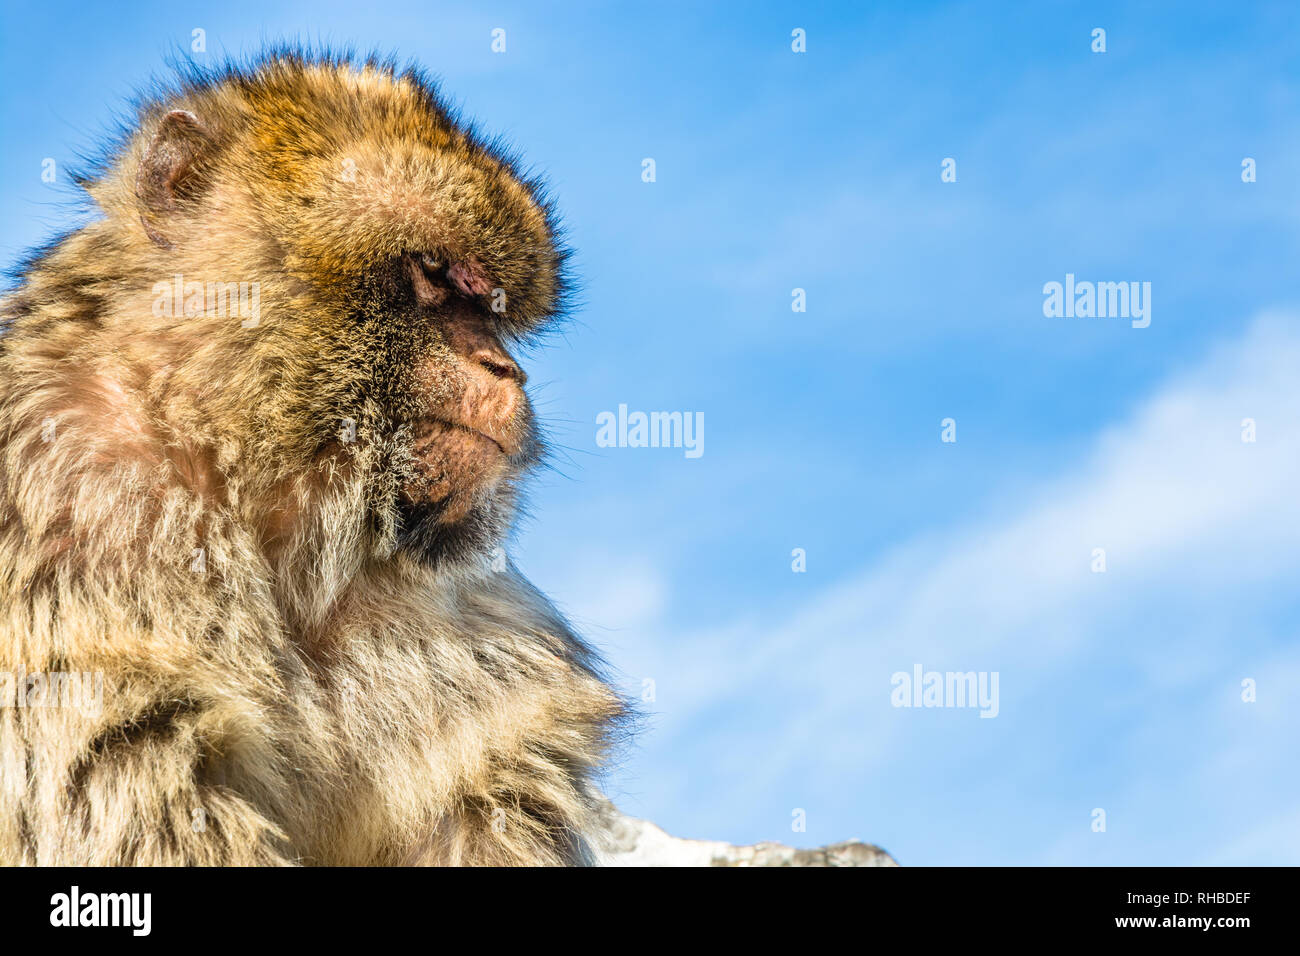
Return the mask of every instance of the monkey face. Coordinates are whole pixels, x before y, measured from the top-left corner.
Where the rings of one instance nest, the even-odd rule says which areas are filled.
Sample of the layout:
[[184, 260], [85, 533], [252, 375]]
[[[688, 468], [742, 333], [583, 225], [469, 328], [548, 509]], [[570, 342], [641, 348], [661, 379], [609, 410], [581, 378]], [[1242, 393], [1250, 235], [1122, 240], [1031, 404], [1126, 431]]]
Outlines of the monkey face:
[[[358, 309], [338, 334], [337, 344], [313, 364], [314, 394], [333, 404], [335, 417], [356, 418], [355, 459], [369, 475], [369, 504], [377, 516], [393, 512], [398, 546], [422, 560], [436, 563], [482, 555], [500, 542], [510, 523], [520, 480], [541, 457], [542, 444], [525, 388], [526, 376], [507, 346], [508, 329], [475, 295], [493, 277], [476, 259], [452, 260], [443, 253], [406, 252], [377, 267], [374, 280], [347, 294]], [[319, 454], [326, 457], [338, 454], [338, 444], [326, 443]], [[330, 388], [341, 374], [346, 383], [341, 391]]]
[[537, 459], [538, 445], [531, 408], [523, 387], [527, 377], [503, 344], [491, 316], [472, 301], [476, 287], [488, 281], [477, 261], [445, 263], [431, 254], [402, 256], [399, 261], [399, 279], [409, 279], [417, 320], [429, 323], [430, 343], [413, 364], [411, 382], [414, 394], [411, 427], [412, 471], [400, 490], [405, 511], [444, 527], [465, 521], [476, 508], [491, 504], [495, 493]]
[[[520, 176], [510, 159], [458, 123], [422, 78], [369, 66], [358, 69], [278, 60], [152, 107], [131, 155], [140, 159], [131, 183], [139, 219], [132, 227], [160, 275], [247, 276], [260, 284], [261, 321], [250, 330], [234, 323], [212, 326], [210, 339], [192, 335], [215, 364], [220, 349], [232, 370], [219, 401], [245, 411], [243, 419], [223, 424], [238, 432], [244, 460], [279, 484], [302, 489], [344, 472], [333, 465], [344, 459], [365, 490], [367, 508], [385, 552], [392, 539], [434, 559], [496, 544], [508, 529], [519, 477], [539, 458], [541, 446], [519, 367], [505, 345], [532, 336], [564, 310], [566, 257], [552, 210], [538, 184]], [[295, 504], [275, 498], [276, 540], [293, 532]], [[337, 441], [339, 420], [354, 422], [356, 436]]]

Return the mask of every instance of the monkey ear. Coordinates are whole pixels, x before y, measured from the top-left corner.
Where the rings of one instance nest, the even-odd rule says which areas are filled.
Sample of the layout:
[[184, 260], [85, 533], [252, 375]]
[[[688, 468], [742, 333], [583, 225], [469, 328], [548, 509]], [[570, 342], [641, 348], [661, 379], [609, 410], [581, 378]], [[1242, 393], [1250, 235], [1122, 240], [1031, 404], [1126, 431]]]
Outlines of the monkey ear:
[[193, 113], [183, 110], [173, 110], [164, 116], [142, 158], [137, 174], [135, 192], [141, 206], [141, 221], [151, 240], [163, 248], [171, 248], [172, 244], [165, 234], [165, 225], [170, 213], [176, 210], [178, 202], [194, 194], [197, 186], [196, 161], [209, 143], [208, 130]]

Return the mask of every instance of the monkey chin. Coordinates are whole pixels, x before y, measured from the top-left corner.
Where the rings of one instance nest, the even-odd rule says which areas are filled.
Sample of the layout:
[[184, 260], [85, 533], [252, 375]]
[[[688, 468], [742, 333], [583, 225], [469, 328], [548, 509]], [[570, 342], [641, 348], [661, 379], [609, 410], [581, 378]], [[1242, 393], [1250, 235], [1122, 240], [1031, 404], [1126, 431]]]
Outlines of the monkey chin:
[[414, 444], [415, 476], [403, 486], [399, 501], [401, 521], [399, 548], [426, 562], [437, 564], [478, 557], [497, 543], [507, 529], [513, 480], [520, 470], [519, 454], [511, 455], [503, 442], [467, 426], [441, 421], [424, 423]]

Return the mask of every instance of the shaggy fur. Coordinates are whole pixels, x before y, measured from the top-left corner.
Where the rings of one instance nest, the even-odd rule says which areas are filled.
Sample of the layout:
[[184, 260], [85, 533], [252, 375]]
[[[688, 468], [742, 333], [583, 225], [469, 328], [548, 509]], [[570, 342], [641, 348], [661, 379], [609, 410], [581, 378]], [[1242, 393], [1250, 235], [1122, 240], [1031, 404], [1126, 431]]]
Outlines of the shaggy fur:
[[[0, 862], [8, 864], [561, 864], [585, 862], [596, 774], [625, 712], [592, 654], [499, 551], [515, 512], [518, 480], [537, 463], [541, 447], [518, 371], [503, 344], [533, 336], [564, 307], [564, 255], [548, 203], [506, 157], [455, 120], [420, 75], [381, 63], [283, 53], [185, 78], [143, 105], [131, 134], [84, 184], [102, 215], [29, 261], [3, 305], [0, 345], [0, 674], [18, 674], [18, 700], [0, 701]], [[260, 321], [201, 299], [191, 313], [158, 305], [176, 275], [186, 283], [259, 283]], [[38, 674], [103, 674], [102, 707], [68, 705]]]

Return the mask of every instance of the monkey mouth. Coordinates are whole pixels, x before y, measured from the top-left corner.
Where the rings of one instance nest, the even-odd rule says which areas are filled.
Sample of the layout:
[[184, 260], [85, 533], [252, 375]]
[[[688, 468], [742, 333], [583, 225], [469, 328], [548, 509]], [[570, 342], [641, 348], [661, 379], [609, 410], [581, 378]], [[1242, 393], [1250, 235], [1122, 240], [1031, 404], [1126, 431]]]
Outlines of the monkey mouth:
[[521, 452], [507, 434], [497, 434], [449, 418], [431, 417], [420, 420], [411, 449], [414, 461], [412, 479], [403, 487], [403, 498], [411, 505], [438, 505], [435, 523], [440, 526], [454, 524], [464, 519], [485, 500], [484, 496], [524, 467]]
[[443, 418], [431, 418], [426, 420], [426, 425], [431, 426], [436, 430], [440, 429], [455, 435], [467, 436], [476, 443], [483, 445], [484, 449], [490, 451], [493, 447], [501, 456], [512, 457], [518, 453], [518, 447], [503, 436], [499, 437], [483, 430], [467, 424]]
[[460, 449], [460, 453], [484, 463], [496, 461], [523, 464], [529, 446], [511, 429], [488, 428], [466, 422], [462, 419], [439, 415], [423, 418], [416, 424], [415, 447], [418, 458], [425, 451]]

